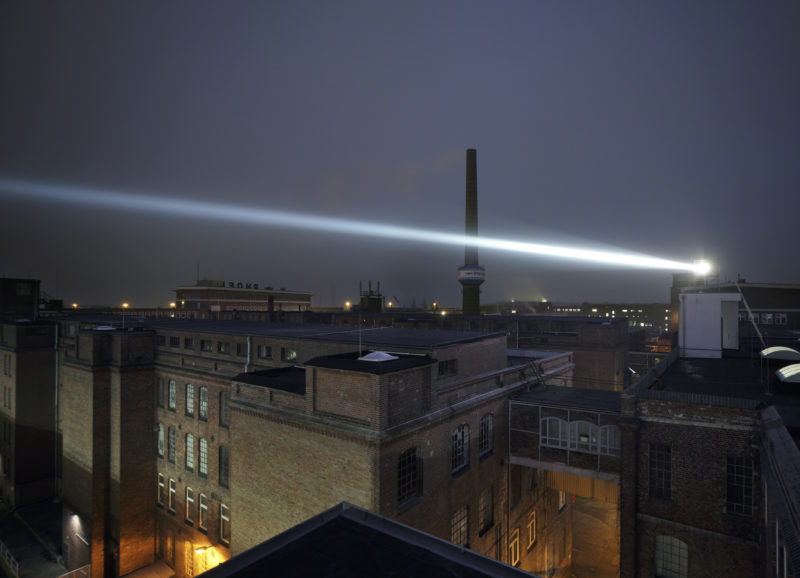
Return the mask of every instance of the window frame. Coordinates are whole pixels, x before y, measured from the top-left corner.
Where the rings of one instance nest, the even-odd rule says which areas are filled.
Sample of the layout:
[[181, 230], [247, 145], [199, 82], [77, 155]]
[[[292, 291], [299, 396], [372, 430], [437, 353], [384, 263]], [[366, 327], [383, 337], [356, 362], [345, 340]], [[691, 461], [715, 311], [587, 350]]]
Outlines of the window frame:
[[194, 524], [194, 504], [195, 500], [194, 495], [194, 491], [191, 487], [187, 485], [185, 489], [185, 519], [187, 523]]
[[413, 446], [400, 453], [398, 457], [398, 465], [397, 482], [398, 492], [397, 496], [398, 502], [398, 507], [404, 505], [421, 496], [423, 492], [423, 461], [421, 448], [418, 446]]
[[654, 562], [654, 575], [661, 578], [688, 578], [689, 574], [688, 569], [689, 564], [688, 547], [687, 543], [672, 536], [666, 535], [656, 535], [655, 539], [653, 564]]
[[176, 485], [176, 482], [174, 478], [169, 478], [168, 487], [168, 509], [171, 513], [175, 514]]
[[648, 496], [660, 499], [671, 500], [672, 480], [672, 469], [671, 446], [666, 444], [650, 442], [648, 448]]
[[494, 524], [494, 503], [493, 486], [490, 485], [482, 490], [479, 495], [478, 505], [479, 517], [479, 535], [481, 535], [490, 529]]
[[166, 489], [165, 482], [165, 478], [164, 474], [159, 472], [157, 476], [157, 505], [162, 506], [163, 508]]
[[479, 454], [482, 459], [493, 454], [494, 446], [494, 417], [492, 413], [488, 413], [481, 417], [479, 424]]
[[187, 383], [185, 386], [185, 415], [188, 417], [194, 417], [195, 395], [195, 389], [193, 384]]
[[229, 447], [220, 445], [218, 449], [219, 466], [218, 477], [218, 482], [220, 486], [227, 488], [229, 487], [230, 457]]
[[454, 544], [462, 547], [469, 548], [469, 506], [465, 504], [454, 511], [451, 517], [450, 532], [450, 541]]
[[470, 432], [469, 424], [463, 423], [456, 427], [451, 433], [451, 472], [454, 474], [468, 469], [470, 464]]
[[194, 472], [194, 435], [191, 433], [187, 433], [185, 436], [185, 470]]
[[230, 422], [229, 391], [222, 390], [219, 395], [219, 425], [222, 427], [228, 428]]
[[198, 411], [198, 418], [203, 421], [208, 421], [208, 416], [209, 405], [208, 388], [205, 386], [200, 386], [199, 390]]
[[520, 558], [519, 531], [518, 527], [511, 531], [509, 542], [509, 564], [515, 567], [519, 565]]
[[755, 473], [753, 460], [748, 457], [728, 455], [726, 462], [726, 492], [725, 513], [751, 517], [755, 509], [754, 479]]
[[208, 473], [208, 441], [204, 438], [199, 438], [198, 443], [198, 474], [203, 477], [207, 477]]
[[158, 429], [157, 434], [157, 454], [159, 458], [164, 458], [165, 454], [165, 431], [163, 423], [159, 422], [157, 425]]
[[170, 379], [168, 383], [168, 409], [172, 411], [176, 411], [177, 401], [177, 384], [174, 379]]
[[167, 458], [170, 463], [176, 463], [176, 452], [177, 438], [176, 429], [170, 426], [168, 429], [168, 435]]
[[198, 527], [202, 530], [207, 530], [208, 520], [208, 499], [206, 495], [200, 492], [198, 502]]
[[220, 522], [219, 526], [220, 530], [220, 541], [226, 545], [230, 545], [231, 519], [230, 509], [227, 505], [221, 502], [219, 512], [220, 518]]

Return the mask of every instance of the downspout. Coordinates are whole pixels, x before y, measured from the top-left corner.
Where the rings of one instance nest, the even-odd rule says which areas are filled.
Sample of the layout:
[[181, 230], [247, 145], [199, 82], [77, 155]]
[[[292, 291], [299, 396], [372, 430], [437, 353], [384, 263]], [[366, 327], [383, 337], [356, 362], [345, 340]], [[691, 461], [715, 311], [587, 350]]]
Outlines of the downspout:
[[54, 404], [54, 477], [54, 499], [58, 500], [59, 496], [58, 480], [59, 478], [58, 466], [59, 426], [59, 348], [59, 331], [60, 325], [57, 321], [55, 325], [54, 345], [55, 363]]
[[251, 363], [251, 354], [252, 336], [248, 334], [247, 339], [247, 355], [244, 370], [245, 374], [249, 371], [249, 367]]

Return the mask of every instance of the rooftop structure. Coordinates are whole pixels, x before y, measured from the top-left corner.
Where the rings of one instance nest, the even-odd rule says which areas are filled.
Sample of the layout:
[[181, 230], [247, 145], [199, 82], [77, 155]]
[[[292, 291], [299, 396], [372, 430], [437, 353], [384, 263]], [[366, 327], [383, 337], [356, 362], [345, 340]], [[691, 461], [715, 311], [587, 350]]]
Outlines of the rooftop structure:
[[[467, 245], [465, 249], [465, 261], [463, 266], [458, 269], [458, 279], [462, 286], [462, 314], [467, 315], [480, 315], [480, 285], [485, 281], [485, 269], [478, 264], [478, 251], [476, 246]], [[467, 149], [466, 166], [466, 198], [465, 221], [465, 235], [474, 237], [478, 235], [477, 182], [476, 149]]]

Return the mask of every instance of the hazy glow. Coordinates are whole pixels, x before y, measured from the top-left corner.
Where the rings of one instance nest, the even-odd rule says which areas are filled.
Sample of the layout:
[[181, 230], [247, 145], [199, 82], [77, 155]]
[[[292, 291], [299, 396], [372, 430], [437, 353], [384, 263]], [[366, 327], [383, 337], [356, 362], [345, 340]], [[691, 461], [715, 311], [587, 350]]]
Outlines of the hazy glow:
[[118, 210], [130, 210], [168, 214], [174, 216], [221, 220], [248, 224], [278, 226], [402, 240], [463, 246], [468, 245], [489, 249], [641, 268], [680, 270], [703, 274], [710, 270], [710, 265], [704, 261], [689, 263], [659, 258], [635, 253], [604, 251], [513, 240], [470, 236], [391, 225], [309, 215], [208, 202], [173, 199], [146, 195], [122, 193], [0, 179], [0, 194], [21, 196], [27, 198], [106, 207]]

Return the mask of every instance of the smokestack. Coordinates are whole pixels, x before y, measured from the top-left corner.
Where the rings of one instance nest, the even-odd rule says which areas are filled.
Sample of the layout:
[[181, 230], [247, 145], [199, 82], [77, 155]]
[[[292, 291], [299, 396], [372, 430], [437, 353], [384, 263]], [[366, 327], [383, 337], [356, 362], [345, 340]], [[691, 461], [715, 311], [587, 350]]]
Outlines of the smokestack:
[[[485, 281], [485, 271], [478, 263], [478, 253], [477, 246], [467, 245], [465, 249], [465, 261], [463, 266], [458, 269], [458, 279], [462, 286], [462, 314], [467, 315], [480, 315], [480, 285]], [[466, 150], [466, 185], [465, 235], [476, 237], [478, 233], [477, 204], [477, 165], [475, 148]]]

